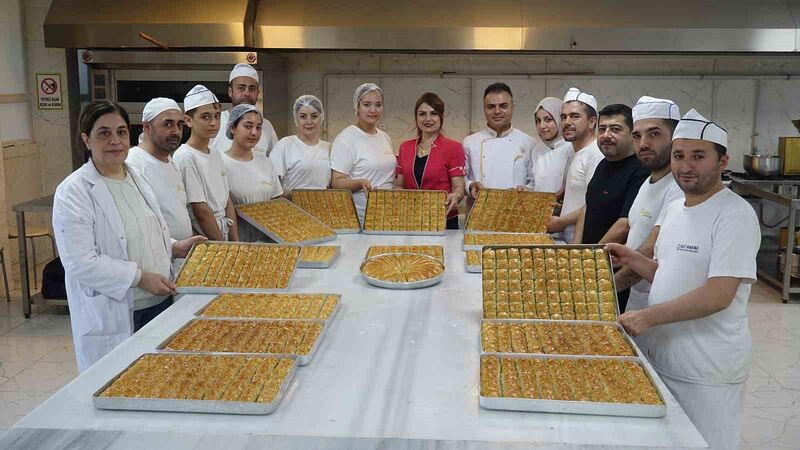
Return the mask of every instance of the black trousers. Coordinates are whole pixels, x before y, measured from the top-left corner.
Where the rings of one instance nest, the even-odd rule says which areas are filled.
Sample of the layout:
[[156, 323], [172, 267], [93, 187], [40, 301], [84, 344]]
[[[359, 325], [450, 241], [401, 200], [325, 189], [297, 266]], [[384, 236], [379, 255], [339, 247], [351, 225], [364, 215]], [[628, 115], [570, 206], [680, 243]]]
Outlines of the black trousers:
[[134, 311], [134, 332], [137, 331], [173, 304], [173, 297], [171, 296], [158, 304], [141, 310]]
[[458, 216], [453, 216], [455, 217], [449, 218], [447, 219], [446, 224], [446, 229], [451, 230], [457, 230], [459, 229], [458, 222]]
[[630, 289], [626, 289], [626, 290], [618, 292], [617, 295], [619, 305], [620, 313], [621, 314], [625, 312], [630, 293]]

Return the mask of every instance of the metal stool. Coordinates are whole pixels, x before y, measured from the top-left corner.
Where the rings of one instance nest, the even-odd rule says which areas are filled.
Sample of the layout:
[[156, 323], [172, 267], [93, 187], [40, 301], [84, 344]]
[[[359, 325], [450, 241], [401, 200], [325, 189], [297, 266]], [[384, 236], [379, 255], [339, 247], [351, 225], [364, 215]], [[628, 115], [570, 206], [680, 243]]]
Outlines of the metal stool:
[[4, 248], [0, 245], [0, 266], [2, 270], [3, 281], [6, 294], [7, 302], [11, 302], [10, 292], [5, 261], [4, 254]]
[[[51, 232], [48, 228], [32, 227], [26, 227], [25, 231], [26, 235], [25, 237], [30, 243], [33, 262], [33, 270], [34, 290], [38, 284], [38, 273], [36, 258], [36, 253], [35, 238], [48, 236], [51, 241], [52, 250], [54, 259], [57, 256], [55, 240]], [[17, 239], [18, 237], [16, 229], [9, 231], [9, 239]]]

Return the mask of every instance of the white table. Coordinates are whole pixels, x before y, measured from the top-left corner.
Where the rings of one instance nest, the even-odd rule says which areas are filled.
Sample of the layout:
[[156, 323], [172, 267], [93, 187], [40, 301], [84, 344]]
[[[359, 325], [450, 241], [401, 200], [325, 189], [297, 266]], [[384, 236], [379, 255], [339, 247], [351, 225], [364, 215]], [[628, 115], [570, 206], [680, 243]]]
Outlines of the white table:
[[[137, 357], [151, 350], [191, 318], [193, 314], [213, 296], [189, 294], [17, 423], [0, 441], [0, 448], [61, 448], [65, 447], [126, 449], [159, 448], [227, 449], [246, 448], [465, 448], [470, 449], [547, 447], [568, 448], [600, 446], [607, 449], [619, 446], [679, 448], [705, 447], [705, 442], [666, 388], [667, 417], [657, 419], [491, 411], [479, 408], [480, 275], [465, 273], [460, 232], [449, 232], [446, 237], [340, 235], [336, 243], [342, 246], [342, 255], [331, 269], [299, 269], [292, 283], [292, 291], [342, 293], [342, 306], [312, 363], [299, 369], [295, 381], [275, 413], [267, 416], [245, 416], [98, 410], [93, 407], [90, 395]], [[369, 244], [444, 244], [447, 270], [442, 283], [431, 288], [409, 291], [380, 289], [367, 285], [360, 277], [358, 269]]]

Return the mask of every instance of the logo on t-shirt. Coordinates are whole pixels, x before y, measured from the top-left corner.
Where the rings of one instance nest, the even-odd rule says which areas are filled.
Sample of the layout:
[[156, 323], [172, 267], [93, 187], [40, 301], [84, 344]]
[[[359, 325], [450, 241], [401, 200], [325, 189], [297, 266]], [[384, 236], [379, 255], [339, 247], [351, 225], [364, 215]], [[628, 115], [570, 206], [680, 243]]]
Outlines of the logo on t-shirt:
[[643, 217], [649, 218], [652, 219], [652, 216], [649, 210], [642, 208], [640, 211], [640, 215]]
[[677, 244], [677, 246], [676, 250], [678, 251], [692, 253], [698, 253], [699, 249], [700, 248], [696, 245], [682, 244]]

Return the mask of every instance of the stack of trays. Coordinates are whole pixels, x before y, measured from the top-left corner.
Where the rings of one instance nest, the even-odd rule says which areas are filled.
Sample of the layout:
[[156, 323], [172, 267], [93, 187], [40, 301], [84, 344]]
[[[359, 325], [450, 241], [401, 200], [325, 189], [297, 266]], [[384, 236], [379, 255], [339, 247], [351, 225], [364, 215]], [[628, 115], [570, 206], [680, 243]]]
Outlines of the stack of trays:
[[295, 270], [300, 252], [300, 247], [274, 244], [250, 243], [239, 243], [208, 241], [194, 245], [181, 267], [176, 277], [177, 291], [181, 293], [260, 292], [270, 292], [288, 289]]
[[463, 237], [462, 249], [466, 252], [465, 257], [466, 271], [470, 273], [481, 273], [481, 263], [480, 252], [484, 246], [491, 245], [554, 245], [553, 238], [546, 234], [526, 233], [465, 233]]
[[359, 233], [361, 229], [351, 192], [347, 190], [339, 190], [330, 189], [326, 190], [292, 190], [292, 201], [304, 210], [318, 219], [339, 234]]
[[470, 231], [484, 231], [520, 233], [545, 233], [555, 205], [555, 194], [548, 193], [495, 189], [481, 189], [467, 219], [465, 230]]
[[297, 366], [310, 363], [342, 302], [339, 295], [325, 294], [220, 294], [195, 313], [201, 317], [192, 320], [160, 344], [157, 353], [148, 353], [139, 358], [94, 394], [93, 402], [99, 409], [111, 409], [240, 414], [268, 414], [274, 411], [292, 382]]
[[278, 199], [265, 202], [237, 206], [237, 215], [277, 243], [288, 243], [300, 245], [308, 245], [335, 240], [337, 235], [334, 230], [304, 210], [286, 199]]
[[416, 235], [444, 235], [446, 231], [446, 200], [447, 192], [443, 191], [413, 190], [371, 190], [368, 195], [364, 225], [364, 234], [393, 234]]
[[340, 255], [340, 246], [304, 246], [301, 250], [297, 268], [329, 268]]
[[483, 320], [481, 326], [480, 405], [488, 409], [649, 417], [663, 417], [666, 413], [663, 394], [657, 386], [652, 368], [644, 363], [630, 338], [616, 321], [618, 306], [609, 256], [600, 245], [559, 246], [485, 247], [482, 254], [483, 289]]

